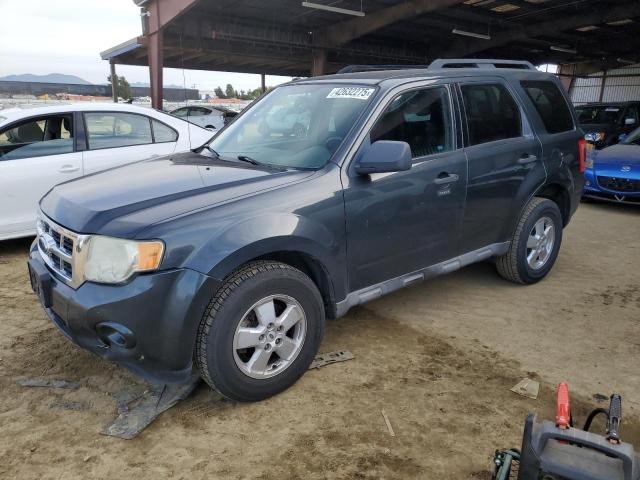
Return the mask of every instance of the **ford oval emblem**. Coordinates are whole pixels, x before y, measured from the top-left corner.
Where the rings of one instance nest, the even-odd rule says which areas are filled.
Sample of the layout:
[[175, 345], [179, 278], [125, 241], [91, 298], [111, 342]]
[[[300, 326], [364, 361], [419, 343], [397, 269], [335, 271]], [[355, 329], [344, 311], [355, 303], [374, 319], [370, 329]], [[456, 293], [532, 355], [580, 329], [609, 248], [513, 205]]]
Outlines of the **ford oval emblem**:
[[631, 166], [627, 165], [625, 165], [621, 167], [621, 171], [623, 172], [627, 172], [631, 171]]

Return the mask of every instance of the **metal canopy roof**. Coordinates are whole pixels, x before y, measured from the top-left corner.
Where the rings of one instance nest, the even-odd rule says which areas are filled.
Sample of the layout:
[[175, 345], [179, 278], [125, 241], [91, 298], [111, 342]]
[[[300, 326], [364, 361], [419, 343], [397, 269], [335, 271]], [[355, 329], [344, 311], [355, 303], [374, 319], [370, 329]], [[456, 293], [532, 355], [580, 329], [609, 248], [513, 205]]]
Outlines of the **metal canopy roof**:
[[[144, 9], [155, 2], [159, 12], [169, 12], [155, 24], [163, 36], [162, 52], [165, 67], [298, 76], [309, 76], [315, 52], [322, 51], [325, 56], [322, 71], [333, 72], [348, 64], [426, 64], [435, 58], [460, 57], [481, 57], [528, 60], [535, 64], [552, 63], [577, 65], [573, 73], [583, 74], [640, 60], [640, 0], [630, 0], [314, 0], [318, 3], [365, 12], [359, 17], [305, 7], [300, 0], [136, 0]], [[143, 35], [102, 53], [102, 58], [118, 64], [148, 65], [147, 38]], [[484, 39], [454, 34], [452, 29], [488, 37]]]

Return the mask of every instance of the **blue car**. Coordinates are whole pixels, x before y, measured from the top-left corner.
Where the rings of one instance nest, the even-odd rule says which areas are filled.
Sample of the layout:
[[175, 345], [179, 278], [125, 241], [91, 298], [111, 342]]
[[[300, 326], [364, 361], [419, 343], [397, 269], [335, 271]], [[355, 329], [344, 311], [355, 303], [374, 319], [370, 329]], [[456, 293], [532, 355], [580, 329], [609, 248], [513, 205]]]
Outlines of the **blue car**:
[[585, 164], [585, 185], [583, 197], [620, 203], [640, 205], [640, 127], [632, 132], [618, 144], [599, 150], [592, 149], [588, 152]]

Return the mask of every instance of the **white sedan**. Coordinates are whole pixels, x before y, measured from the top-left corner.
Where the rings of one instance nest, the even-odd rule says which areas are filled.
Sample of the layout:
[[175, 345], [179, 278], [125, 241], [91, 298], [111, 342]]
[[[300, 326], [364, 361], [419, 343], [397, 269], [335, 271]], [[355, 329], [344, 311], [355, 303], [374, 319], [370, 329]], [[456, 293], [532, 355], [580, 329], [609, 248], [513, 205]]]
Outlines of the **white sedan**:
[[152, 109], [125, 104], [99, 103], [81, 103], [29, 108], [0, 109], [0, 240], [34, 235], [37, 205], [41, 197], [57, 184], [110, 168], [141, 160], [200, 147], [210, 139], [212, 132], [167, 114]]
[[222, 129], [237, 113], [224, 108], [213, 108], [201, 106], [186, 106], [171, 111], [170, 113], [173, 115], [210, 130], [215, 131]]

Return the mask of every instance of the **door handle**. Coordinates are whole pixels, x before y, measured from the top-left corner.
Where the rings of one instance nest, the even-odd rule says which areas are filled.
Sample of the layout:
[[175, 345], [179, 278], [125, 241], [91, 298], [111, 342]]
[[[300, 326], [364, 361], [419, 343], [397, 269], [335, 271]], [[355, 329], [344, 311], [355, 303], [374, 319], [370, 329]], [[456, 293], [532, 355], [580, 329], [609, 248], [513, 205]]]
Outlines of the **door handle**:
[[79, 171], [79, 167], [75, 167], [71, 165], [64, 165], [58, 170], [60, 174], [61, 173], [73, 173]]
[[534, 155], [529, 154], [525, 154], [518, 159], [518, 163], [523, 165], [532, 163], [537, 161], [538, 157]]
[[455, 182], [459, 180], [459, 176], [456, 174], [450, 174], [446, 172], [441, 172], [438, 176], [434, 181], [434, 183], [438, 185], [451, 183]]

